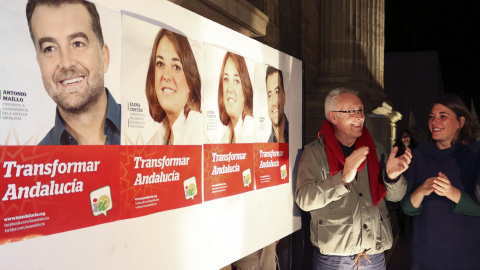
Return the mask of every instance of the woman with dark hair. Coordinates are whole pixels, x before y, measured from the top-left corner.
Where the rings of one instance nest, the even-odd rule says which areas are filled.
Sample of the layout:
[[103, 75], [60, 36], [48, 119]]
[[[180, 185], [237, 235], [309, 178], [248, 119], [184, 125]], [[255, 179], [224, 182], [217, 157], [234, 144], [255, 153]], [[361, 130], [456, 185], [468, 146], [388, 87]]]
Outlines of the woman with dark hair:
[[409, 130], [404, 128], [398, 137], [394, 146], [398, 147], [398, 151], [396, 155], [396, 157], [403, 155], [407, 147], [411, 149], [412, 151], [416, 148], [416, 144]]
[[152, 49], [146, 82], [146, 94], [149, 105], [150, 114], [155, 121], [161, 124], [159, 131], [156, 133], [150, 142], [153, 144], [186, 145], [191, 144], [202, 144], [202, 136], [198, 135], [203, 129], [201, 109], [201, 80], [193, 53], [187, 38], [171, 31], [162, 28], [157, 35]]
[[478, 253], [480, 246], [480, 205], [474, 194], [475, 184], [480, 175], [480, 143], [475, 142], [475, 131], [472, 118], [468, 110], [459, 97], [452, 95], [446, 95], [435, 100], [430, 110], [429, 125], [432, 141], [424, 143], [416, 148], [409, 168], [406, 173], [408, 184], [407, 192], [402, 202], [402, 208], [407, 215], [413, 216], [412, 261], [412, 269], [478, 269], [480, 264], [480, 257]]
[[227, 129], [220, 141], [222, 143], [251, 143], [255, 142], [254, 130], [253, 107], [253, 90], [245, 60], [242, 56], [229, 52], [227, 52], [223, 60], [219, 82], [218, 95], [218, 100], [220, 119], [223, 125], [227, 126]]

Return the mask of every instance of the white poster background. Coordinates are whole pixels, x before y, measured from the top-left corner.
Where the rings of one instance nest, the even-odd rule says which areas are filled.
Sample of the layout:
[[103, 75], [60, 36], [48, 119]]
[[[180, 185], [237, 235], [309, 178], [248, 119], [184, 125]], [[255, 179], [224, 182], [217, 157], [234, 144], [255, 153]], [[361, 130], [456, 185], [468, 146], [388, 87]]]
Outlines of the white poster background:
[[[56, 105], [47, 93], [44, 87], [36, 57], [35, 47], [31, 39], [25, 12], [27, 0], [3, 0], [0, 9], [0, 37], [2, 37], [0, 55], [0, 88], [3, 97], [3, 90], [22, 92], [26, 93], [22, 103], [29, 112], [20, 120], [7, 120], [0, 118], [0, 145], [37, 145], [54, 125]], [[110, 52], [110, 63], [108, 71], [105, 75], [105, 85], [118, 103], [120, 99], [120, 51], [121, 32], [120, 25], [120, 14], [109, 9], [97, 6], [104, 35], [104, 42], [108, 45]], [[3, 115], [7, 112], [6, 107], [11, 107], [6, 103], [17, 103], [0, 100], [0, 109]]]
[[[218, 269], [251, 253], [291, 233], [300, 228], [300, 218], [293, 200], [295, 182], [291, 178], [288, 185], [280, 185], [230, 197], [211, 201], [198, 205], [155, 214], [139, 218], [130, 219], [4, 245], [0, 246], [0, 269], [174, 269]], [[142, 16], [167, 23], [174, 29], [180, 29], [187, 37], [228, 49], [256, 62], [268, 64], [284, 71], [285, 81], [289, 81], [289, 90], [286, 91], [290, 126], [290, 160], [289, 177], [292, 173], [301, 144], [302, 116], [302, 63], [298, 60], [177, 6], [172, 3], [161, 0], [143, 0], [139, 1], [119, 0], [97, 0], [98, 4], [117, 11], [121, 9]], [[25, 66], [33, 70], [39, 67], [34, 61]], [[13, 15], [13, 17], [23, 17], [24, 4], [20, 4], [22, 13]], [[2, 3], [2, 14], [10, 11], [4, 11], [6, 6]]]
[[[122, 111], [122, 145], [141, 145], [148, 144], [148, 142], [159, 128], [160, 124], [154, 121], [150, 115], [148, 103], [145, 90], [146, 84], [146, 78], [149, 65], [150, 56], [155, 38], [163, 23], [151, 20], [148, 22], [123, 14], [122, 17], [122, 37], [123, 41], [122, 46], [122, 108], [126, 108]], [[188, 39], [195, 58], [200, 75], [202, 77], [202, 57], [202, 43]], [[128, 126], [128, 119], [132, 120], [132, 116], [138, 118], [139, 114], [144, 115], [143, 120], [144, 123], [143, 128], [139, 128]], [[140, 104], [143, 112], [134, 114], [126, 109], [131, 107], [128, 103], [135, 103]], [[168, 30], [176, 32], [173, 28]]]

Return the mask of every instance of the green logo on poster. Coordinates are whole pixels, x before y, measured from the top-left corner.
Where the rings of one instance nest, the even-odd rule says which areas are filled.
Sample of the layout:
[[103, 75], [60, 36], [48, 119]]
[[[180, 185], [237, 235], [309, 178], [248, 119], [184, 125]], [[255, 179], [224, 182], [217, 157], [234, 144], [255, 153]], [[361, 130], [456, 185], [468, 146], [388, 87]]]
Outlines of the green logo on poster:
[[195, 195], [197, 195], [198, 190], [197, 192], [196, 178], [193, 176], [184, 181], [184, 185], [185, 189], [184, 191], [185, 193], [185, 197], [187, 200], [191, 198], [193, 200]]
[[98, 210], [101, 211], [106, 211], [110, 205], [110, 198], [108, 196], [104, 195], [102, 195], [98, 200]]
[[98, 216], [102, 214], [107, 217], [107, 211], [111, 210], [113, 206], [110, 188], [109, 186], [106, 186], [99, 189], [92, 191], [90, 195], [90, 201], [92, 209], [93, 214], [94, 216]]
[[190, 184], [187, 189], [187, 196], [189, 197], [193, 197], [196, 193], [196, 185], [194, 184]]
[[246, 169], [248, 170], [243, 171], [242, 176], [243, 174], [243, 182], [244, 186], [249, 186], [249, 185], [251, 182], [251, 174], [250, 169]]

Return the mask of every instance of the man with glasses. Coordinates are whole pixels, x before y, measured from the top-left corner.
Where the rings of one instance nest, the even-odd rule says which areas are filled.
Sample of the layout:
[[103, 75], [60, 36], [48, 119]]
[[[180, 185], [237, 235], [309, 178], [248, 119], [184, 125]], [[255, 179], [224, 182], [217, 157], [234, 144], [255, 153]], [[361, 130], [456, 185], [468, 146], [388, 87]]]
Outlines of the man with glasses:
[[356, 92], [342, 87], [331, 91], [326, 98], [325, 103], [326, 119], [319, 133], [319, 139], [305, 146], [299, 165], [295, 199], [300, 208], [311, 213], [311, 241], [314, 246], [313, 265], [315, 269], [386, 269], [384, 251], [390, 249], [393, 243], [390, 219], [384, 198], [390, 201], [400, 201], [404, 195], [407, 187], [406, 179], [401, 175], [408, 167], [412, 156], [409, 149], [401, 157], [395, 158], [398, 148], [394, 148], [385, 165], [386, 155], [381, 142], [372, 139], [364, 124], [364, 106]]

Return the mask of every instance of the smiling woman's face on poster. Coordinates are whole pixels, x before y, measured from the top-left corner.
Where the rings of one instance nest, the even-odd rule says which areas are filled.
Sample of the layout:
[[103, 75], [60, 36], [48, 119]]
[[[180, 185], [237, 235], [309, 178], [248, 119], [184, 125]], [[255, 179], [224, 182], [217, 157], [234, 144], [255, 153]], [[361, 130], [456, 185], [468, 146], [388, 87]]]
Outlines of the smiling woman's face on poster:
[[167, 36], [164, 36], [160, 41], [157, 48], [156, 55], [155, 78], [155, 91], [159, 103], [166, 113], [168, 118], [176, 119], [183, 110], [188, 100], [190, 94], [190, 90], [186, 78], [180, 58], [173, 44]]
[[254, 142], [253, 136], [248, 136], [254, 125], [253, 114], [253, 87], [250, 78], [245, 58], [243, 56], [228, 52], [224, 56], [220, 75], [218, 89], [218, 105], [221, 123], [228, 128], [220, 141], [223, 143], [240, 143]]
[[226, 62], [223, 74], [223, 99], [226, 111], [232, 122], [234, 127], [242, 115], [244, 108], [245, 98], [243, 93], [242, 82], [239, 73], [235, 64], [231, 58], [228, 58]]
[[188, 144], [200, 144], [202, 140], [201, 136], [198, 136], [198, 130], [201, 129], [202, 118], [201, 111], [201, 80], [196, 61], [190, 43], [186, 37], [177, 33], [164, 29], [160, 29], [156, 35], [155, 40], [152, 47], [146, 81], [146, 95], [148, 102], [150, 114], [153, 120], [161, 125], [148, 143], [164, 145], [163, 144], [183, 145]]

